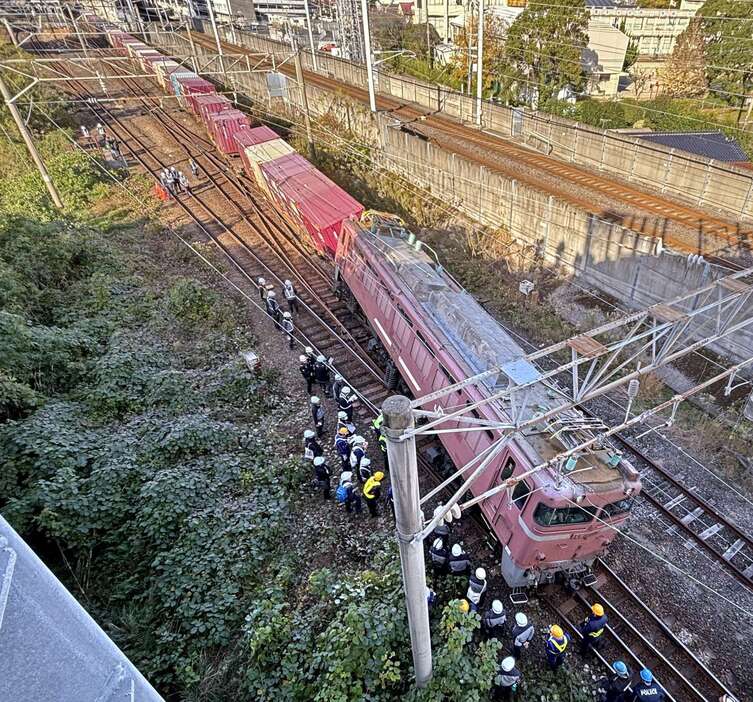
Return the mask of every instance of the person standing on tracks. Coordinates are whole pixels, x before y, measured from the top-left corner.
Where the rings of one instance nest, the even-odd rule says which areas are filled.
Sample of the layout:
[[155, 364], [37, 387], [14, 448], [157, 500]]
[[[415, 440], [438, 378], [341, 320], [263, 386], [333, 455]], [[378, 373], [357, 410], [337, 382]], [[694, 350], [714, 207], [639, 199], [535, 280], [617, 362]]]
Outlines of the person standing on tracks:
[[515, 624], [512, 629], [512, 654], [516, 660], [521, 660], [524, 650], [528, 649], [535, 633], [535, 628], [524, 613], [518, 612], [515, 616]]
[[489, 637], [494, 637], [501, 641], [504, 630], [504, 625], [506, 621], [506, 614], [502, 602], [495, 598], [490, 608], [484, 615], [481, 622], [483, 632]]
[[280, 321], [280, 309], [276, 299], [276, 295], [274, 291], [269, 291], [266, 298], [266, 309], [267, 313], [273, 321], [278, 325]]
[[322, 456], [324, 453], [323, 448], [316, 438], [315, 432], [311, 430], [304, 430], [304, 459], [313, 462], [315, 458]]
[[299, 370], [307, 385], [307, 393], [310, 397], [313, 391], [313, 384], [314, 380], [313, 365], [310, 358], [303, 354], [299, 356]]
[[341, 471], [346, 471], [350, 470], [350, 460], [351, 448], [349, 440], [348, 442], [349, 430], [345, 426], [338, 428], [334, 444], [337, 453], [341, 461]]
[[332, 396], [336, 403], [338, 401], [340, 393], [342, 389], [345, 385], [345, 381], [342, 375], [337, 372], [334, 377], [332, 388]]
[[626, 664], [622, 661], [617, 661], [612, 664], [612, 670], [611, 674], [600, 681], [600, 688], [603, 694], [598, 702], [628, 702], [629, 698], [632, 694], [630, 687], [630, 674]]
[[513, 657], [509, 656], [502, 660], [497, 674], [494, 679], [493, 698], [495, 702], [506, 702], [513, 699], [517, 691], [517, 689], [522, 677], [520, 670], [515, 665], [516, 661]]
[[648, 669], [644, 668], [640, 673], [640, 679], [632, 686], [632, 694], [625, 699], [629, 702], [664, 702], [666, 699], [666, 693], [662, 687], [654, 679], [652, 672]]
[[321, 405], [321, 399], [317, 396], [312, 396], [310, 399], [311, 411], [316, 433], [318, 438], [322, 438], [324, 431], [324, 421], [325, 417], [324, 410]]
[[165, 175], [166, 185], [169, 193], [171, 197], [175, 198], [177, 195], [177, 185], [172, 173], [169, 169], [165, 169]]
[[384, 475], [381, 471], [377, 471], [374, 475], [370, 477], [364, 486], [363, 491], [363, 496], [366, 502], [371, 517], [378, 517], [378, 500], [381, 494], [381, 485]]
[[328, 395], [331, 391], [331, 378], [330, 373], [325, 356], [320, 354], [317, 358], [314, 367], [314, 376], [324, 395]]
[[479, 567], [470, 577], [466, 595], [466, 599], [471, 603], [471, 610], [478, 611], [488, 586], [486, 578], [486, 572], [484, 568]]
[[331, 472], [324, 456], [319, 456], [314, 459], [313, 463], [314, 467], [315, 479], [317, 486], [322, 492], [323, 499], [326, 500], [331, 497], [331, 487], [330, 482]]
[[551, 625], [549, 632], [549, 636], [546, 642], [546, 653], [548, 666], [552, 670], [557, 670], [564, 662], [567, 655], [567, 650], [571, 640], [570, 635], [563, 631], [559, 625]]
[[191, 196], [190, 185], [188, 179], [182, 171], [178, 171], [178, 182], [181, 188], [187, 195]]
[[97, 142], [98, 146], [104, 146], [105, 143], [106, 131], [103, 125], [98, 121], [96, 125], [96, 129], [98, 136], [98, 140]]
[[194, 178], [198, 178], [199, 174], [199, 167], [196, 161], [192, 158], [190, 158], [189, 161], [189, 167], [191, 171]]
[[290, 312], [287, 311], [283, 313], [282, 323], [282, 327], [287, 337], [289, 344], [289, 349], [293, 350], [294, 346], [294, 338], [293, 334], [294, 330], [294, 326]]
[[465, 552], [460, 544], [456, 543], [452, 547], [448, 565], [450, 574], [456, 576], [467, 575], [470, 570], [470, 561], [466, 552]]
[[84, 125], [81, 125], [80, 128], [81, 133], [83, 138], [87, 140], [87, 141], [91, 141], [91, 135], [88, 128]]
[[298, 298], [297, 293], [293, 284], [290, 280], [285, 280], [283, 288], [284, 295], [287, 303], [289, 312], [292, 313], [298, 314], [299, 310], [298, 305]]
[[260, 300], [265, 303], [267, 293], [266, 282], [265, 278], [261, 277], [258, 277], [257, 282], [258, 289]]
[[338, 407], [339, 411], [344, 411], [347, 415], [348, 421], [351, 422], [353, 414], [353, 405], [351, 392], [351, 388], [348, 386], [343, 386], [337, 399]]
[[594, 650], [599, 648], [608, 620], [605, 614], [603, 607], [600, 603], [595, 603], [592, 607], [590, 613], [581, 625], [580, 632], [582, 636], [580, 648], [581, 654], [586, 655], [591, 654]]

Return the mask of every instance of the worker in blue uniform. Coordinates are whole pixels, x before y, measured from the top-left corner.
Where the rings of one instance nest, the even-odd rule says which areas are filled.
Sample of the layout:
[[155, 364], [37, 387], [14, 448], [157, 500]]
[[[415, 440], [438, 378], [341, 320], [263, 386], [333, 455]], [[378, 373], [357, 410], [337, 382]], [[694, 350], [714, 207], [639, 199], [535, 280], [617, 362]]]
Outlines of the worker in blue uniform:
[[639, 681], [633, 687], [632, 696], [627, 698], [630, 702], [663, 702], [666, 698], [666, 693], [661, 686], [654, 680], [652, 672], [648, 669], [643, 668], [640, 673]]
[[612, 665], [612, 671], [610, 675], [602, 679], [600, 685], [603, 693], [599, 702], [627, 702], [632, 694], [630, 682], [630, 676], [629, 671], [626, 665], [623, 661], [615, 661]]
[[300, 362], [299, 370], [307, 385], [307, 393], [311, 396], [313, 389], [314, 375], [313, 366], [313, 362], [310, 356], [304, 355], [303, 354], [299, 356], [299, 364]]
[[349, 470], [350, 464], [350, 460], [351, 446], [348, 440], [349, 432], [347, 428], [343, 426], [338, 428], [334, 444], [335, 449], [341, 461], [341, 471]]
[[570, 641], [570, 636], [558, 625], [554, 625], [550, 627], [550, 635], [547, 640], [546, 645], [547, 664], [551, 670], [556, 670], [564, 663]]
[[588, 654], [599, 647], [603, 639], [603, 635], [606, 629], [608, 619], [601, 604], [596, 602], [592, 607], [590, 613], [581, 625], [580, 632], [582, 635], [580, 650], [582, 654]]

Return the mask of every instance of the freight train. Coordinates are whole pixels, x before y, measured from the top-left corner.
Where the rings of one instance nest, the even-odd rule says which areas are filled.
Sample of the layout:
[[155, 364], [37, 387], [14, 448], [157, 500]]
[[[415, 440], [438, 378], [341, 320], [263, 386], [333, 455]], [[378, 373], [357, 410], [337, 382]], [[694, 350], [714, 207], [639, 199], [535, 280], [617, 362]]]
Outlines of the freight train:
[[[129, 56], [202, 121], [219, 151], [238, 156], [245, 172], [278, 208], [307, 233], [318, 252], [334, 260], [338, 293], [356, 302], [413, 395], [418, 398], [494, 368], [500, 371], [480, 382], [460, 387], [424, 408], [433, 411], [473, 405], [472, 416], [500, 424], [510, 420], [511, 407], [498, 400], [476, 404], [510, 383], [527, 382], [539, 372], [512, 337], [425, 250], [398, 217], [364, 212], [364, 206], [335, 184], [266, 126], [251, 127], [248, 118], [206, 81], [130, 35], [90, 15], [87, 20], [105, 34], [112, 46]], [[500, 545], [500, 567], [505, 581], [515, 589], [562, 579], [574, 584], [592, 579], [591, 566], [604, 553], [629, 514], [641, 484], [635, 468], [605, 439], [566, 467], [541, 469], [515, 484], [514, 488], [480, 502], [480, 511]], [[517, 434], [471, 486], [475, 496], [507, 479], [519, 475], [593, 436], [599, 428], [575, 410]], [[440, 434], [443, 447], [456, 466], [463, 466], [486, 450], [500, 437], [491, 427], [483, 430]], [[531, 413], [543, 413], [553, 402], [542, 387], [528, 405]]]

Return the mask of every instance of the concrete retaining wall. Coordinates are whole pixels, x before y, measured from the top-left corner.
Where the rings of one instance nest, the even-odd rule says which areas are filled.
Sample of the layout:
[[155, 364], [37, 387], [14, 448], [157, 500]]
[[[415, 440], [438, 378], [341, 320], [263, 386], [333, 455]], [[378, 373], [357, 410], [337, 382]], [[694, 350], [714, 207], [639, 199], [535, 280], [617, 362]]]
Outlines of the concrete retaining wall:
[[[659, 145], [648, 144], [637, 138], [611, 133], [555, 116], [508, 108], [485, 101], [483, 113], [484, 127], [507, 136], [514, 136], [565, 160], [602, 171], [637, 185], [657, 189], [690, 204], [708, 208], [729, 217], [753, 221], [753, 174], [733, 166], [698, 157]], [[448, 116], [467, 122], [473, 119], [474, 99], [451, 90], [408, 77], [377, 72], [377, 80], [379, 93], [418, 104], [430, 110], [440, 110]], [[331, 56], [317, 55], [318, 72], [358, 87], [367, 85], [364, 66]], [[282, 42], [236, 30], [233, 37], [226, 28], [224, 36], [227, 40], [250, 49], [272, 53], [281, 57], [290, 55], [290, 46]], [[304, 68], [314, 71], [311, 54], [303, 52]]]

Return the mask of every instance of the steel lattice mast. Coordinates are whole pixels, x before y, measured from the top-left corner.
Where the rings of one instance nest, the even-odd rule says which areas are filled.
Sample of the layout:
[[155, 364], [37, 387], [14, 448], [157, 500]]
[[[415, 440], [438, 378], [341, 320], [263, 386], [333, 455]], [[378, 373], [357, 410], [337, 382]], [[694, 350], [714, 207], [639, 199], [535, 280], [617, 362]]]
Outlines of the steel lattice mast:
[[361, 63], [365, 61], [365, 56], [361, 4], [360, 0], [336, 0], [336, 8], [339, 39], [338, 44], [341, 49], [344, 58]]

